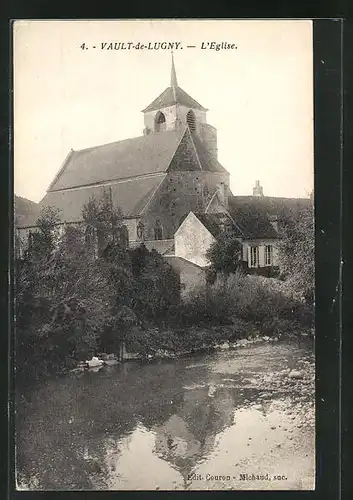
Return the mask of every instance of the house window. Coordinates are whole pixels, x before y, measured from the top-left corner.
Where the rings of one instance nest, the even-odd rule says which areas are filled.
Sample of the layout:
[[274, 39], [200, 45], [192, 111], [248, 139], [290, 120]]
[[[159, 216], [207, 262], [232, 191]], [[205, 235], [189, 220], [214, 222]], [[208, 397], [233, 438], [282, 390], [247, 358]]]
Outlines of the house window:
[[273, 265], [273, 249], [272, 245], [266, 245], [265, 248], [265, 264], [266, 266], [270, 266]]
[[154, 228], [154, 238], [155, 240], [159, 240], [163, 239], [163, 232], [161, 223], [158, 219], [158, 221], [156, 221]]
[[156, 115], [155, 120], [155, 131], [158, 132], [166, 129], [166, 121], [165, 116], [162, 112], [158, 112]]
[[250, 267], [258, 267], [259, 265], [259, 249], [257, 246], [253, 246], [251, 247], [250, 248]]
[[195, 131], [196, 129], [196, 120], [194, 112], [191, 109], [187, 114], [187, 123], [189, 127], [190, 131]]

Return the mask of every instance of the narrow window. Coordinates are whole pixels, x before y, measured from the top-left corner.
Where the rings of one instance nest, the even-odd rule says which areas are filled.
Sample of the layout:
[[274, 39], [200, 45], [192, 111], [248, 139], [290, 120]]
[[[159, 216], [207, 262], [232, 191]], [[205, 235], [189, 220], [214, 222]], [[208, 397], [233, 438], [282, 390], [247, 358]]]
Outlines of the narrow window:
[[163, 239], [163, 232], [161, 223], [158, 219], [158, 221], [156, 221], [154, 228], [154, 238], [155, 240], [159, 240]]
[[32, 249], [33, 243], [33, 235], [32, 231], [29, 231], [28, 236], [28, 249]]
[[272, 245], [266, 245], [265, 248], [265, 265], [267, 266], [271, 266], [273, 263], [273, 249]]
[[165, 116], [162, 112], [158, 112], [156, 115], [155, 120], [155, 131], [158, 132], [166, 129], [166, 121]]
[[187, 123], [189, 127], [190, 131], [192, 131], [192, 132], [196, 130], [196, 120], [194, 112], [191, 109], [187, 114]]
[[250, 267], [258, 267], [259, 263], [259, 251], [258, 247], [254, 246], [250, 247]]
[[137, 225], [137, 235], [138, 239], [143, 240], [144, 238], [144, 223], [143, 225], [142, 221], [139, 221]]

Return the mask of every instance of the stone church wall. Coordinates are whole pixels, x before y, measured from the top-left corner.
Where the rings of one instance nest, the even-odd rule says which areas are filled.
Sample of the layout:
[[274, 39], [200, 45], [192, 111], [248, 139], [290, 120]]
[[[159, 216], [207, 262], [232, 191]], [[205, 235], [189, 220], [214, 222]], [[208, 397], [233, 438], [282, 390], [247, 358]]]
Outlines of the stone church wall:
[[163, 239], [172, 239], [181, 222], [181, 219], [191, 211], [196, 212], [204, 212], [209, 195], [214, 191], [220, 182], [224, 182], [228, 184], [228, 173], [214, 173], [202, 171], [198, 172], [173, 172], [168, 174], [162, 183], [150, 204], [146, 208], [142, 215], [142, 221], [145, 227], [145, 239], [154, 239], [154, 223], [159, 219], [163, 227]]

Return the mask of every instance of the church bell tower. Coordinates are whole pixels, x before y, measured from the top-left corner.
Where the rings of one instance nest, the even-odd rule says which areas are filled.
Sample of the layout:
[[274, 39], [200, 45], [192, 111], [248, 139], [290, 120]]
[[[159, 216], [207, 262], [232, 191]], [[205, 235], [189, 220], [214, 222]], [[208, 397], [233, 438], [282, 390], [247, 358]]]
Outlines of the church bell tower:
[[155, 134], [172, 131], [184, 131], [187, 127], [192, 134], [196, 134], [207, 147], [208, 151], [217, 159], [217, 132], [215, 128], [207, 123], [207, 119], [206, 115], [208, 110], [201, 105], [181, 88], [178, 83], [173, 54], [172, 54], [170, 84], [157, 98], [142, 111], [144, 114], [144, 135]]

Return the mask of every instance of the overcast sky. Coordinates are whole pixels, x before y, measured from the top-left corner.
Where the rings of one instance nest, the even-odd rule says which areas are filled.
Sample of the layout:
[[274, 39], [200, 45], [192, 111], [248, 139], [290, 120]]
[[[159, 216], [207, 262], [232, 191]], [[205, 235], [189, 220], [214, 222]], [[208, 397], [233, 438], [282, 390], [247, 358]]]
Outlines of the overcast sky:
[[[234, 194], [251, 194], [255, 179], [261, 180], [265, 195], [296, 197], [308, 196], [313, 186], [313, 76], [312, 21], [165, 21], [18, 21], [14, 27], [15, 181], [15, 193], [35, 201], [40, 201], [71, 148], [76, 150], [142, 135], [143, 125], [143, 109], [169, 85], [171, 56], [169, 50], [100, 50], [102, 42], [181, 42], [183, 49], [176, 50], [174, 56], [179, 86], [209, 110], [207, 121], [218, 129], [219, 160], [231, 175], [231, 186]], [[237, 50], [202, 50], [201, 43], [214, 41], [236, 44]], [[89, 47], [86, 51], [79, 48], [83, 42]]]

